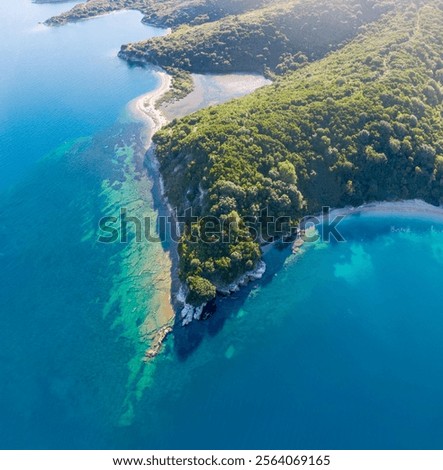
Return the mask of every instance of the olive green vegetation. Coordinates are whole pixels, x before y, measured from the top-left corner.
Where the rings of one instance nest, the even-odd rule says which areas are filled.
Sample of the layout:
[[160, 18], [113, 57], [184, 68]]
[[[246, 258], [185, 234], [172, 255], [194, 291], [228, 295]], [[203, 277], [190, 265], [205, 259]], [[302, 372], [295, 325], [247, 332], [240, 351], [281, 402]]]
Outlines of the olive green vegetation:
[[443, 73], [443, 2], [430, 0], [422, 2], [396, 2], [396, 8], [371, 25], [348, 45], [322, 59], [277, 79], [275, 83], [239, 100], [206, 109], [168, 125], [154, 137], [168, 201], [182, 213], [189, 207], [200, 216], [215, 216], [233, 226], [226, 244], [216, 237], [206, 236], [202, 221], [190, 223], [180, 242], [181, 276], [189, 288], [188, 302], [197, 305], [213, 297], [218, 289], [254, 267], [260, 258], [259, 240], [252, 236], [248, 216], [259, 216], [262, 208], [267, 207], [271, 216], [289, 216], [294, 223], [304, 215], [320, 211], [322, 206], [359, 205], [368, 201], [419, 198], [434, 204], [441, 203], [443, 195], [443, 114], [442, 95]]
[[124, 8], [140, 10], [141, 12], [145, 5], [144, 0], [87, 0], [86, 2], [75, 5], [71, 10], [56, 16], [52, 17], [45, 21], [46, 25], [54, 26], [82, 20], [89, 18], [124, 9]]
[[163, 104], [172, 102], [181, 99], [185, 97], [193, 91], [194, 87], [194, 83], [192, 77], [190, 73], [181, 69], [174, 68], [170, 67], [164, 67], [165, 71], [172, 77], [172, 81], [170, 89], [156, 102], [156, 106], [159, 107]]
[[[97, 16], [114, 11], [126, 9], [137, 10], [144, 14], [143, 22], [162, 27], [174, 27], [184, 24], [196, 25], [209, 21], [214, 21], [228, 15], [238, 14], [260, 6], [283, 0], [87, 0], [86, 2], [76, 5], [70, 10], [47, 20], [46, 25], [61, 25], [69, 22], [73, 22]], [[44, 0], [39, 0], [42, 4]]]
[[187, 280], [190, 292], [188, 299], [191, 303], [198, 305], [202, 303], [207, 302], [214, 298], [216, 294], [216, 290], [214, 285], [209, 281], [199, 276], [189, 276]]
[[231, 15], [217, 21], [209, 22], [196, 26], [185, 25], [175, 30], [172, 34], [122, 46], [121, 56], [130, 61], [152, 63], [163, 66], [171, 66], [197, 73], [244, 72], [274, 73], [283, 74], [289, 71], [298, 69], [308, 61], [322, 57], [356, 35], [361, 27], [367, 23], [375, 20], [392, 7], [391, 3], [385, 0], [279, 0], [272, 4], [241, 15]]

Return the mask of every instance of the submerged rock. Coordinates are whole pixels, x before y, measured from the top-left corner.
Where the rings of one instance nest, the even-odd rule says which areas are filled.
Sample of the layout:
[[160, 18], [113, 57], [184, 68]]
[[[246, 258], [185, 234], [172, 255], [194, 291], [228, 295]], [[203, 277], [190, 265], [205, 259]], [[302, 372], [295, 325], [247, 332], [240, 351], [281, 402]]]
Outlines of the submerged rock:
[[157, 356], [160, 352], [163, 344], [169, 334], [172, 333], [173, 329], [170, 325], [165, 325], [157, 331], [155, 335], [152, 343], [150, 349], [147, 350], [145, 356], [145, 360], [151, 359]]
[[300, 252], [301, 248], [305, 243], [303, 239], [300, 237], [298, 238], [297, 238], [293, 244], [292, 250], [294, 254], [296, 254]]

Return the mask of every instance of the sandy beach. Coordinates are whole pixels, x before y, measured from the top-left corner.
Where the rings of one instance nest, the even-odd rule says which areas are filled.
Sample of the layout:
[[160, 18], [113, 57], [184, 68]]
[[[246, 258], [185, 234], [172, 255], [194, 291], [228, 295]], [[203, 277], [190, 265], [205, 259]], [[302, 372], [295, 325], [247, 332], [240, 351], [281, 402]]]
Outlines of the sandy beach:
[[271, 84], [271, 81], [259, 75], [253, 74], [210, 74], [206, 75], [196, 74], [192, 75], [194, 87], [193, 91], [182, 99], [162, 104], [157, 109], [156, 104], [163, 95], [171, 89], [172, 77], [160, 68], [156, 68], [155, 72], [160, 81], [160, 85], [153, 91], [138, 97], [129, 103], [128, 110], [131, 117], [148, 124], [146, 143], [148, 147], [153, 135], [163, 126], [174, 119], [183, 117], [204, 108], [226, 102], [249, 94], [261, 87]]
[[333, 209], [330, 214], [332, 218], [340, 215], [344, 216], [353, 215], [372, 215], [397, 216], [430, 218], [443, 219], [443, 208], [431, 205], [421, 200], [415, 199], [417, 200], [408, 200], [389, 202], [380, 202], [368, 203], [358, 207], [348, 207], [340, 209]]
[[160, 82], [159, 86], [154, 90], [146, 94], [140, 96], [131, 101], [128, 105], [128, 110], [131, 117], [136, 120], [147, 123], [143, 137], [144, 142], [147, 149], [151, 143], [153, 135], [163, 126], [169, 121], [162, 112], [156, 108], [156, 103], [164, 94], [170, 90], [172, 81], [171, 76], [158, 68], [155, 72]]

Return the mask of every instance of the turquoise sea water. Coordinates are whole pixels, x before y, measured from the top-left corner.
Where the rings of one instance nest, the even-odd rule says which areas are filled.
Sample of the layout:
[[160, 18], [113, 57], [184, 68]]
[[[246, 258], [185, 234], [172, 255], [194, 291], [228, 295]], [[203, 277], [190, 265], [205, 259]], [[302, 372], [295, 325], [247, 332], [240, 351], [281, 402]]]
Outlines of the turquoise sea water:
[[125, 204], [134, 204], [153, 214], [150, 182], [136, 167], [134, 157], [140, 149], [138, 124], [118, 119], [129, 100], [155, 87], [156, 81], [150, 71], [130, 68], [114, 56], [120, 44], [162, 32], [142, 25], [139, 13], [123, 13], [49, 30], [36, 24], [69, 5], [34, 5], [26, 0], [6, 0], [0, 4], [0, 30], [8, 33], [0, 45], [0, 173], [0, 448], [215, 448], [287, 449], [300, 448], [440, 448], [443, 444], [443, 318], [442, 313], [443, 221], [400, 215], [365, 215], [348, 218], [341, 227], [347, 243], [315, 244], [296, 257], [287, 250], [271, 250], [266, 257], [269, 268], [263, 280], [255, 283], [231, 299], [220, 301], [217, 313], [208, 321], [177, 329], [167, 342], [164, 354], [147, 366], [141, 362], [145, 347], [140, 340], [141, 325], [159, 306], [152, 303], [160, 282], [158, 265], [166, 261], [158, 247], [105, 246], [95, 243], [98, 217]]
[[[225, 301], [213, 321], [197, 326], [203, 338], [191, 353], [184, 337], [176, 347], [175, 356], [163, 358], [154, 381], [165, 385], [142, 400], [149, 412], [139, 419], [155, 424], [148, 440], [158, 447], [168, 438], [182, 447], [263, 448], [281, 449], [311, 448], [441, 448], [443, 441], [443, 408], [441, 401], [443, 390], [442, 342], [443, 320], [441, 309], [443, 294], [439, 286], [443, 267], [443, 222], [396, 216], [367, 216], [349, 218], [340, 228], [348, 243], [313, 245], [302, 255], [293, 256], [284, 251], [272, 251], [267, 258], [269, 269], [263, 281], [257, 283], [233, 302]], [[140, 436], [139, 425], [132, 426], [135, 436]], [[168, 423], [166, 432], [160, 423]]]

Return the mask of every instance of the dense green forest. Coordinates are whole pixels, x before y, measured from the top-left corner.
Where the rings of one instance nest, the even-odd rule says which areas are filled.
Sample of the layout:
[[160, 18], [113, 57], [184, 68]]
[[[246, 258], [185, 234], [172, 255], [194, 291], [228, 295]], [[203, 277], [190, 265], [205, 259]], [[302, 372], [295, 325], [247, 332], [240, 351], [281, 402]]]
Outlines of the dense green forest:
[[171, 204], [181, 212], [190, 207], [201, 216], [214, 216], [231, 227], [229, 242], [224, 244], [216, 237], [207, 237], [203, 221], [194, 222], [187, 227], [180, 244], [181, 276], [191, 289], [187, 300], [196, 305], [213, 297], [216, 291], [256, 265], [260, 257], [259, 243], [252, 235], [248, 220], [266, 207], [273, 216], [289, 216], [294, 223], [304, 215], [317, 212], [325, 205], [333, 206], [358, 205], [367, 201], [403, 198], [420, 198], [435, 204], [441, 203], [443, 193], [443, 122], [442, 118], [443, 50], [443, 3], [429, 0], [421, 2], [404, 2], [371, 25], [349, 44], [324, 58], [277, 79], [275, 83], [239, 100], [201, 111], [164, 127], [155, 137], [160, 168], [165, 180], [166, 194]]
[[280, 2], [239, 15], [231, 15], [217, 21], [209, 22], [196, 26], [182, 26], [169, 35], [123, 46], [121, 56], [133, 62], [147, 62], [165, 66], [170, 66], [198, 73], [235, 72], [245, 71], [262, 73], [268, 71], [280, 74], [299, 68], [309, 60], [318, 59], [356, 35], [362, 26], [376, 19], [393, 7], [391, 2], [380, 0], [289, 0]]

